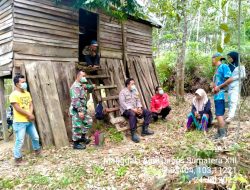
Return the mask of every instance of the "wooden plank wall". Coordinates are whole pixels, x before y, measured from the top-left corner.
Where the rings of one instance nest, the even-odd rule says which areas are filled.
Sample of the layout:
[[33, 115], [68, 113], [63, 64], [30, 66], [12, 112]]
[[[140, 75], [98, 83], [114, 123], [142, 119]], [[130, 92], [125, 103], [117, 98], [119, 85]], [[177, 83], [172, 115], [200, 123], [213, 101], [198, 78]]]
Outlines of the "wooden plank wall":
[[22, 64], [34, 61], [48, 61], [71, 62], [78, 61], [78, 46], [79, 36], [78, 17], [78, 13], [71, 10], [67, 7], [62, 6], [57, 8], [52, 1], [46, 0], [14, 0], [14, 40], [13, 45], [15, 61], [14, 62], [15, 67], [20, 67]]
[[100, 12], [99, 15], [99, 38], [101, 58], [109, 58], [122, 59], [123, 55], [123, 47], [122, 34], [122, 30], [121, 23], [120, 23], [112, 18]]
[[[141, 99], [143, 106], [149, 108], [150, 106], [150, 100], [153, 94], [155, 88], [159, 83], [152, 57], [152, 26], [148, 25], [132, 20], [127, 20], [123, 25], [117, 21], [112, 18], [100, 13], [99, 29], [100, 35], [101, 64], [105, 71], [110, 77], [109, 81], [105, 81], [108, 83], [117, 85], [118, 89], [114, 89], [112, 95], [119, 94], [119, 92], [124, 86], [124, 80], [128, 77], [134, 78], [139, 92], [141, 96]], [[113, 105], [113, 106], [117, 106], [116, 102], [108, 102], [109, 107]], [[118, 71], [123, 71], [124, 74]], [[118, 64], [120, 62], [123, 64]]]
[[12, 65], [13, 57], [13, 0], [1, 0], [0, 3], [0, 77], [3, 76], [10, 75], [11, 73], [12, 68], [13, 64]]

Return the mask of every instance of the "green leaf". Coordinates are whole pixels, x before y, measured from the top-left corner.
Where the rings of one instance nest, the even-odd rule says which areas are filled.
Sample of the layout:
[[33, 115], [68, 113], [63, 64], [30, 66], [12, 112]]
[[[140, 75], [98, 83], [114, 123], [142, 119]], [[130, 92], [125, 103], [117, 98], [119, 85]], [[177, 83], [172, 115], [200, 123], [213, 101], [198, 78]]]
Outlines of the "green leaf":
[[179, 24], [181, 20], [181, 18], [179, 14], [178, 14], [176, 14], [177, 20]]
[[226, 44], [230, 42], [231, 36], [231, 34], [229, 33], [227, 33], [224, 39], [224, 43], [226, 43]]
[[228, 1], [227, 0], [223, 0], [221, 4], [222, 10]]
[[226, 23], [222, 23], [221, 25], [220, 23], [220, 29], [224, 30], [226, 32], [230, 31], [229, 30], [229, 28], [227, 24]]
[[236, 190], [236, 184], [235, 183], [233, 184], [231, 189], [234, 190]]
[[219, 43], [217, 46], [217, 51], [220, 53], [224, 52], [223, 51], [223, 49]]

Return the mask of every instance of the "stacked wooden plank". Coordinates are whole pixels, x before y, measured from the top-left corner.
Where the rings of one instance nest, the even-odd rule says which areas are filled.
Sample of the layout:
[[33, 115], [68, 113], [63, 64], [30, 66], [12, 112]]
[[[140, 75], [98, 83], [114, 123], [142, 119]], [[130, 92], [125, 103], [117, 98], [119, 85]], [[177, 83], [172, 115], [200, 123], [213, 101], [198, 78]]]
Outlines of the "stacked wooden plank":
[[44, 1], [34, 0], [14, 0], [14, 20], [15, 24], [14, 29], [14, 40], [13, 45], [15, 61], [14, 62], [16, 68], [25, 63], [31, 62], [35, 60], [40, 61], [52, 61], [69, 62], [78, 61], [78, 46], [79, 36], [78, 13], [72, 10], [68, 7], [63, 6], [59, 7], [56, 6], [53, 1], [43, 0]]
[[128, 20], [125, 25], [126, 25], [126, 35], [127, 51], [128, 55], [145, 55], [152, 58], [152, 26], [151, 26], [137, 22], [132, 20]]
[[71, 138], [71, 130], [70, 119], [68, 115], [68, 111], [70, 103], [69, 93], [69, 89], [74, 80], [74, 67], [71, 66], [75, 64], [55, 63], [57, 62], [52, 63], [48, 61], [35, 61], [28, 63], [24, 64], [24, 66], [29, 85], [30, 90], [34, 105], [34, 109], [36, 117], [36, 121], [39, 134], [43, 147], [48, 147], [54, 145], [59, 148], [68, 145]]
[[122, 30], [121, 23], [120, 23], [116, 20], [113, 18], [106, 15], [102, 13], [100, 13], [99, 16], [99, 37], [100, 49], [101, 57], [109, 58], [122, 59], [123, 53], [123, 49]]
[[3, 76], [10, 75], [13, 66], [12, 61], [13, 63], [13, 14], [12, 10], [13, 4], [13, 0], [1, 0], [0, 3], [0, 77]]

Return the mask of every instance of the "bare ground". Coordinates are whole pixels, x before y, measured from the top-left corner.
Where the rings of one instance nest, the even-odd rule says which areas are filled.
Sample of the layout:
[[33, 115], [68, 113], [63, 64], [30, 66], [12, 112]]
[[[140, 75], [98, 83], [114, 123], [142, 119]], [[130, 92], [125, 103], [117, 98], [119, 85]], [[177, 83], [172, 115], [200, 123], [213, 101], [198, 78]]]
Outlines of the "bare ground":
[[[85, 151], [74, 150], [70, 147], [66, 147], [59, 149], [51, 148], [43, 150], [42, 157], [36, 157], [31, 153], [24, 153], [24, 158], [28, 165], [16, 167], [13, 162], [12, 152], [13, 142], [7, 143], [0, 142], [0, 189], [94, 189], [144, 189], [196, 189], [198, 185], [207, 185], [202, 189], [210, 189], [217, 184], [228, 189], [233, 186], [233, 178], [236, 184], [248, 189], [249, 182], [250, 166], [249, 162], [250, 152], [250, 133], [249, 100], [245, 101], [242, 110], [242, 115], [238, 134], [237, 132], [239, 122], [236, 121], [229, 125], [228, 130], [229, 134], [227, 138], [219, 141], [213, 141], [212, 137], [216, 130], [212, 128], [206, 137], [201, 131], [184, 132], [184, 125], [186, 120], [186, 116], [190, 110], [190, 105], [191, 95], [185, 96], [186, 102], [178, 105], [172, 103], [172, 110], [167, 122], [160, 121], [151, 125], [151, 129], [155, 131], [155, 135], [148, 137], [141, 137], [141, 142], [138, 144], [131, 142], [128, 133], [122, 141], [114, 140], [117, 134], [112, 134], [108, 132], [104, 147], [95, 147], [93, 143], [88, 146]], [[190, 170], [197, 165], [197, 161], [211, 168], [212, 176], [202, 181], [194, 180], [188, 182], [183, 174], [186, 170]], [[205, 163], [211, 158], [221, 160], [221, 162], [214, 164]], [[237, 133], [239, 138], [237, 145], [236, 142]]]

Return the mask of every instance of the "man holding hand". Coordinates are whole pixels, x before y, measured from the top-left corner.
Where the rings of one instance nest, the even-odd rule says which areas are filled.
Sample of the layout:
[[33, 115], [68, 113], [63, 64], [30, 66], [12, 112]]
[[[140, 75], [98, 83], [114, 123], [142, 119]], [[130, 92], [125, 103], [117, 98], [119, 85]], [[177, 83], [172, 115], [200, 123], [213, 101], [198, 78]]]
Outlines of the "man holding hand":
[[151, 131], [150, 132], [148, 128], [150, 123], [151, 117], [151, 113], [149, 110], [142, 108], [142, 105], [139, 97], [139, 93], [137, 91], [135, 84], [134, 79], [130, 78], [125, 81], [125, 83], [126, 87], [120, 92], [119, 97], [120, 109], [122, 116], [123, 116], [129, 119], [129, 123], [131, 132], [132, 140], [136, 143], [137, 143], [141, 140], [139, 138], [136, 134], [137, 126], [137, 118], [144, 118], [144, 122], [142, 127], [142, 131], [141, 136], [151, 135], [155, 133]]

